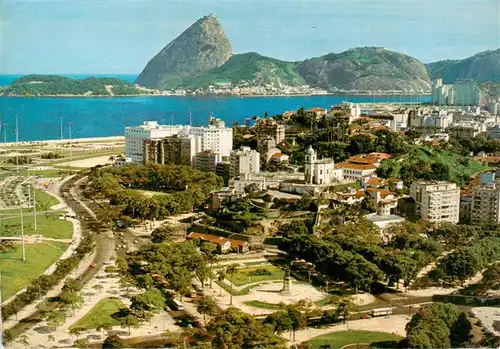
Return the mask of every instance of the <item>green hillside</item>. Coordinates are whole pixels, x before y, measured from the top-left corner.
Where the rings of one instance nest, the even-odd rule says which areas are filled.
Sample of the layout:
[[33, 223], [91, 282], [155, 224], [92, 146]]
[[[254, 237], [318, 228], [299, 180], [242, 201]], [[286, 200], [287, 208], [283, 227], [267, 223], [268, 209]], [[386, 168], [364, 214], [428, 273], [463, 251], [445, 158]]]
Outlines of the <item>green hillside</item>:
[[435, 62], [426, 64], [426, 68], [430, 76], [433, 78], [441, 77], [445, 83], [452, 83], [456, 80], [461, 79], [471, 79], [478, 82], [493, 81], [500, 82], [500, 49], [483, 51], [467, 58], [459, 60], [448, 60]]
[[258, 54], [259, 53], [247, 53], [234, 55], [222, 66], [196, 76], [188, 80], [183, 86], [187, 88], [202, 88], [217, 83], [231, 82], [234, 85], [240, 85], [243, 83], [249, 83], [254, 86], [280, 82], [287, 85], [295, 86], [304, 85], [304, 81], [298, 73], [296, 69], [296, 63], [283, 61]]
[[111, 86], [112, 95], [131, 95], [148, 94], [148, 92], [139, 90], [130, 83], [114, 78], [98, 78], [92, 77], [84, 79], [74, 79], [53, 75], [27, 75], [15, 80], [11, 85], [4, 90], [3, 95], [24, 96], [44, 96], [65, 95], [84, 96], [82, 95], [99, 96], [110, 96], [110, 93], [105, 86]]
[[329, 89], [373, 91], [382, 90], [409, 90], [425, 92], [429, 92], [430, 80], [428, 74], [423, 64], [416, 59], [407, 55], [378, 47], [361, 47], [352, 49], [339, 53], [331, 53], [324, 56], [306, 60], [298, 65], [298, 71], [309, 85]]

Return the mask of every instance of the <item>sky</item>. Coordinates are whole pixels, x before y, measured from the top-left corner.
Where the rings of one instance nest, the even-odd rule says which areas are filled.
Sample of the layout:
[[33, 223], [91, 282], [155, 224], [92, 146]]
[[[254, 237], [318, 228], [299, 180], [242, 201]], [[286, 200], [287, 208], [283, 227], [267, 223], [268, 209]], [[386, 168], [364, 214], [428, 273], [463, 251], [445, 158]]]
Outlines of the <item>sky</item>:
[[322, 0], [231, 0], [183, 0], [61, 0], [57, 1], [27, 0], [0, 0], [0, 74], [52, 73], [61, 74], [138, 74], [152, 57], [199, 18], [210, 13], [217, 16], [232, 44], [234, 54], [252, 51], [284, 60], [299, 60], [361, 46], [378, 46], [411, 55], [425, 63], [438, 60], [464, 58], [481, 51], [500, 48], [500, 0], [394, 0], [390, 1], [372, 0]]

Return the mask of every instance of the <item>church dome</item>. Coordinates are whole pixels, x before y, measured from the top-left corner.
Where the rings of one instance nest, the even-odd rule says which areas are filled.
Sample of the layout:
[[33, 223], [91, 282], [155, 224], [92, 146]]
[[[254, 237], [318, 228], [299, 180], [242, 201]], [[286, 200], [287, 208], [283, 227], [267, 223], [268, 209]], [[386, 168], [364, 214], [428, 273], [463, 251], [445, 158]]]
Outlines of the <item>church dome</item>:
[[315, 155], [316, 153], [314, 149], [313, 149], [311, 145], [306, 151], [306, 154], [309, 155]]

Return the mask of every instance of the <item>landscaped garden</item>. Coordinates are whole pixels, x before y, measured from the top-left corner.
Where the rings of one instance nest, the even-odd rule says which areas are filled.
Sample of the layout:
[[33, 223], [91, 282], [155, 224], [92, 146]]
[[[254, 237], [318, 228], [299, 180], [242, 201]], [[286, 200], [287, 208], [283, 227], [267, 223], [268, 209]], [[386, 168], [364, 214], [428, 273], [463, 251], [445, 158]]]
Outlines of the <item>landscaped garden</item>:
[[100, 325], [107, 325], [116, 326], [120, 325], [119, 310], [126, 307], [119, 299], [113, 298], [104, 298], [97, 303], [88, 313], [75, 323], [69, 327], [70, 330], [74, 328], [79, 328], [85, 330], [96, 329]]
[[244, 268], [237, 269], [237, 272], [233, 276], [227, 275], [227, 280], [232, 281], [235, 286], [241, 286], [253, 283], [265, 281], [279, 280], [283, 279], [285, 274], [284, 270], [278, 267], [270, 265], [263, 265], [259, 266]]
[[35, 279], [57, 260], [67, 247], [67, 244], [59, 242], [42, 242], [44, 243], [26, 244], [25, 250], [26, 256], [26, 260], [22, 262], [22, 252], [21, 245], [17, 243], [14, 250], [0, 254], [0, 270], [2, 273], [2, 295], [5, 300], [28, 285], [31, 280]]
[[371, 344], [372, 347], [383, 348], [396, 348], [399, 341], [404, 338], [390, 333], [369, 331], [342, 331], [340, 332], [333, 332], [313, 338], [307, 342], [311, 348], [316, 349], [320, 348], [321, 346], [330, 345], [330, 349], [339, 349], [350, 344]]

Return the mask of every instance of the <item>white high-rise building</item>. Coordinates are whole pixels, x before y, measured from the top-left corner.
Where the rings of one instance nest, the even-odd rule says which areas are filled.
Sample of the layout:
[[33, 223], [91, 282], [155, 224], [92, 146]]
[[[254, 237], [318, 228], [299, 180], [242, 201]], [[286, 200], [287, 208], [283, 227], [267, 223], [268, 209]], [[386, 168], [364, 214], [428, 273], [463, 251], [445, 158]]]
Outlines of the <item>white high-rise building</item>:
[[131, 159], [133, 163], [144, 164], [144, 141], [149, 140], [157, 140], [174, 135], [178, 135], [182, 137], [193, 135], [201, 144], [199, 151], [211, 151], [216, 153], [220, 156], [229, 156], [232, 149], [233, 139], [233, 132], [232, 128], [226, 128], [224, 121], [211, 117], [208, 126], [193, 127], [186, 125], [160, 125], [155, 121], [146, 121], [143, 125], [125, 128], [125, 140], [126, 138], [125, 153], [126, 157]]
[[442, 79], [438, 78], [433, 81], [431, 87], [431, 100], [433, 104], [442, 105], [459, 105], [463, 106], [472, 105], [481, 105], [481, 91], [473, 81], [469, 80], [458, 80], [453, 84], [443, 84]]
[[460, 194], [460, 189], [453, 183], [442, 181], [423, 181], [419, 182], [413, 182], [410, 188], [410, 196], [415, 200], [420, 217], [423, 220], [430, 223], [445, 223], [443, 222], [457, 223], [459, 220]]
[[260, 153], [255, 150], [244, 146], [239, 149], [231, 151], [230, 158], [230, 179], [239, 176], [243, 176], [252, 173], [260, 173]]
[[125, 127], [125, 156], [135, 163], [143, 164], [144, 140], [158, 139], [179, 134], [184, 127], [181, 125], [159, 125], [157, 121], [145, 121], [141, 126]]
[[208, 126], [195, 127], [187, 126], [185, 128], [182, 132], [191, 135], [200, 137], [201, 141], [201, 150], [206, 151], [210, 150], [220, 155], [220, 157], [229, 156], [233, 145], [233, 128], [226, 128], [224, 121], [214, 118], [210, 118]]

